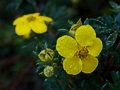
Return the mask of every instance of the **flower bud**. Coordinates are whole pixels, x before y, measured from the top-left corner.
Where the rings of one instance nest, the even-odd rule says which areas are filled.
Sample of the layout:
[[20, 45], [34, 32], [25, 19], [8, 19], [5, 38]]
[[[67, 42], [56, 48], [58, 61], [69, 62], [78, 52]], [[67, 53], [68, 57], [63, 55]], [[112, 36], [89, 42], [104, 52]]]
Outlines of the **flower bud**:
[[43, 71], [45, 76], [47, 77], [51, 77], [54, 73], [54, 68], [51, 66], [47, 66], [43, 69], [45, 70]]
[[46, 49], [41, 51], [38, 55], [38, 56], [40, 59], [40, 60], [45, 62], [48, 61], [52, 60], [54, 56], [54, 51], [52, 49], [46, 48]]
[[78, 28], [82, 25], [81, 19], [79, 19], [76, 24], [73, 24], [70, 29], [69, 32], [72, 36], [74, 36], [77, 29]]

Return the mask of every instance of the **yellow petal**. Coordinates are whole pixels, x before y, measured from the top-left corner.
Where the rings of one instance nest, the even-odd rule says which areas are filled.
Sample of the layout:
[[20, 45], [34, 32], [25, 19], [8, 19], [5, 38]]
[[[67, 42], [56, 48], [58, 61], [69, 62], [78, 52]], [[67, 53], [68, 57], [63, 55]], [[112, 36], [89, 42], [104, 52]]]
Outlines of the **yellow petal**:
[[70, 57], [74, 56], [74, 55], [76, 52], [78, 48], [77, 45], [77, 43], [72, 37], [65, 35], [63, 36], [59, 38], [58, 38], [56, 46], [56, 49], [61, 56], [66, 57]]
[[92, 56], [89, 56], [83, 59], [82, 60], [83, 65], [82, 68], [82, 72], [87, 73], [91, 73], [95, 70], [98, 65], [98, 59]]
[[30, 22], [30, 25], [32, 29], [35, 33], [40, 33], [38, 34], [45, 33], [47, 31], [47, 27], [45, 23], [43, 22], [41, 23], [37, 21], [34, 21]]
[[23, 20], [21, 17], [18, 17], [18, 18], [14, 20], [13, 25], [17, 25], [19, 23]]
[[41, 15], [39, 14], [41, 13], [35, 13], [32, 15], [37, 16]]
[[63, 62], [63, 66], [64, 70], [68, 73], [66, 74], [76, 75], [80, 73], [82, 69], [82, 63], [81, 59], [76, 57], [71, 57], [73, 58], [66, 58]]
[[102, 46], [102, 41], [98, 38], [96, 38], [91, 46], [87, 47], [88, 50], [90, 55], [95, 56], [95, 57], [99, 55], [102, 49], [103, 45]]
[[44, 16], [40, 16], [36, 18], [41, 22], [43, 21], [52, 22], [52, 18]]
[[85, 25], [81, 26], [76, 30], [75, 37], [78, 43], [82, 46], [87, 46], [91, 45], [96, 37], [96, 34], [93, 28], [89, 25]]
[[29, 38], [30, 36], [30, 32], [26, 34], [22, 37], [25, 38]]
[[23, 35], [30, 34], [30, 28], [28, 24], [22, 23], [17, 25], [16, 26], [15, 31], [17, 35]]

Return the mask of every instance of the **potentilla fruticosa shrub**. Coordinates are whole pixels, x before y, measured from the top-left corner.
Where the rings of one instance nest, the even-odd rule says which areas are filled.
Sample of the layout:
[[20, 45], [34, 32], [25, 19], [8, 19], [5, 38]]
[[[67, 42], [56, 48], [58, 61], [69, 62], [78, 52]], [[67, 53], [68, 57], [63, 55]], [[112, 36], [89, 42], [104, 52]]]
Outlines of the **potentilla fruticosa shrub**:
[[[36, 62], [37, 67], [36, 71], [41, 75], [42, 75], [46, 78], [45, 81], [44, 85], [45, 89], [50, 90], [118, 90], [120, 89], [119, 84], [120, 86], [120, 47], [120, 13], [119, 6], [114, 2], [110, 2], [111, 7], [112, 5], [112, 9], [115, 13], [115, 16], [105, 15], [99, 17], [95, 19], [93, 18], [88, 18], [82, 23], [81, 19], [80, 19], [75, 23], [71, 22], [73, 21], [68, 20], [68, 24], [70, 24], [72, 28], [66, 29], [60, 29], [55, 31], [57, 31], [53, 37], [49, 37], [50, 32], [52, 32], [51, 28], [54, 21], [51, 17], [46, 16], [42, 16], [42, 11], [40, 15], [40, 13], [35, 13], [24, 15], [16, 19], [13, 23], [14, 26], [15, 24], [15, 31], [17, 35], [22, 36], [24, 37], [22, 38], [30, 38], [32, 34], [38, 42], [37, 45], [39, 46], [39, 50], [33, 51], [37, 56], [38, 60]], [[107, 78], [110, 77], [111, 79]]]

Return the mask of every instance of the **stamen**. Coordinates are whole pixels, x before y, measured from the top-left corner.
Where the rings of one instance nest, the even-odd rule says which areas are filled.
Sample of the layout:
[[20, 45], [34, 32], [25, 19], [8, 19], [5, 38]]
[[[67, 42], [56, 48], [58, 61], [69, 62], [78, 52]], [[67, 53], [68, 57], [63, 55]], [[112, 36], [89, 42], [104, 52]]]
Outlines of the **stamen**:
[[76, 56], [80, 58], [86, 58], [88, 54], [88, 51], [86, 47], [81, 47], [80, 50], [79, 50], [75, 53], [75, 57]]
[[27, 18], [28, 22], [33, 21], [37, 18], [33, 16], [30, 16]]

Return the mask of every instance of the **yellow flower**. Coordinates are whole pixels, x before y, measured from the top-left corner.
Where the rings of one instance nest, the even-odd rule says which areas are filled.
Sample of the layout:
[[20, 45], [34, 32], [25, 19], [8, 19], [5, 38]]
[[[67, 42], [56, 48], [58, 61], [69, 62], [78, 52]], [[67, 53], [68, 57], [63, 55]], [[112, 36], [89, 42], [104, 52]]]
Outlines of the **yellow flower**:
[[16, 25], [15, 31], [17, 35], [29, 35], [31, 31], [31, 29], [36, 33], [40, 34], [46, 32], [47, 31], [47, 27], [45, 23], [45, 21], [50, 22], [53, 20], [49, 17], [41, 16], [39, 16], [39, 13], [34, 13], [36, 14], [28, 14], [18, 18], [13, 22], [13, 25]]
[[51, 77], [54, 73], [54, 68], [51, 66], [47, 66], [43, 69], [45, 70], [43, 71], [45, 76], [47, 77]]
[[98, 37], [97, 39], [96, 34], [93, 28], [89, 25], [82, 25], [84, 26], [80, 26], [76, 31], [75, 35], [75, 39], [69, 36], [65, 35], [59, 38], [58, 38], [56, 46], [56, 50], [57, 50], [59, 54], [65, 58], [63, 62], [63, 67], [65, 71], [69, 74], [76, 75], [80, 73], [81, 71], [85, 73], [90, 73], [94, 71], [98, 65], [98, 59], [96, 58], [100, 53], [102, 49], [103, 45], [102, 46], [102, 42]]

